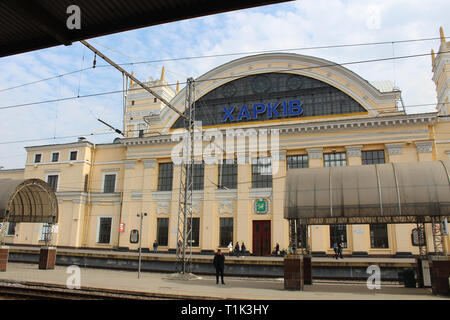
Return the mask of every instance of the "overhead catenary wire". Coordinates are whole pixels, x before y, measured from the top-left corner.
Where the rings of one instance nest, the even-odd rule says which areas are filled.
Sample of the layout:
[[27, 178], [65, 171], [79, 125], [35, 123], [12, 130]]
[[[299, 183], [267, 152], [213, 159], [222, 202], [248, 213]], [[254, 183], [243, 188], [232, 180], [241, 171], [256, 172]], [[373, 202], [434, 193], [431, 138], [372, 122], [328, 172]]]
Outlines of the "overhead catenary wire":
[[[421, 54], [418, 54], [402, 56], [382, 58], [373, 59], [348, 62], [340, 63], [331, 63], [318, 66], [314, 66], [298, 68], [284, 68], [276, 71], [279, 72], [299, 71], [306, 70], [310, 70], [330, 67], [350, 65], [356, 64], [369, 63], [401, 59], [415, 58], [419, 57], [430, 56], [432, 53], [425, 53]], [[87, 94], [83, 96], [75, 96], [49, 100], [25, 103], [21, 104], [2, 106], [1, 105], [0, 110], [7, 109], [23, 107], [42, 104], [83, 98], [87, 98], [105, 95], [123, 93], [123, 90], [116, 90], [112, 91], [104, 92], [97, 93]], [[195, 82], [201, 82], [214, 81], [238, 78], [242, 77], [244, 75], [230, 75], [230, 76], [205, 79], [196, 79]], [[165, 85], [146, 86], [150, 89], [155, 88], [160, 88], [166, 86], [173, 86], [177, 84], [169, 84]], [[141, 88], [130, 88], [129, 91], [144, 90]], [[442, 53], [446, 53], [450, 52], [450, 49], [449, 51], [440, 52]], [[180, 82], [180, 84], [186, 84], [186, 82]]]
[[[440, 40], [440, 37], [431, 37], [429, 38], [410, 39], [402, 40], [360, 43], [317, 46], [305, 47], [299, 48], [283, 49], [269, 50], [251, 51], [235, 53], [230, 53], [207, 55], [173, 58], [151, 60], [136, 62], [121, 63], [117, 65], [124, 66], [128, 65], [131, 66], [138, 64], [144, 64], [168, 62], [175, 61], [208, 58], [215, 58], [220, 57], [241, 55], [258, 54], [277, 52], [293, 51], [314, 50], [322, 49], [341, 48], [362, 46], [381, 45], [400, 43], [418, 42]], [[0, 92], [11, 90], [41, 82], [48, 81], [57, 78], [92, 69], [94, 67], [87, 67], [51, 77], [33, 81], [31, 82], [7, 88], [0, 89]], [[126, 55], [100, 44], [99, 45], [119, 54], [126, 56]], [[97, 68], [110, 67], [112, 65], [107, 64], [105, 65], [98, 65]]]

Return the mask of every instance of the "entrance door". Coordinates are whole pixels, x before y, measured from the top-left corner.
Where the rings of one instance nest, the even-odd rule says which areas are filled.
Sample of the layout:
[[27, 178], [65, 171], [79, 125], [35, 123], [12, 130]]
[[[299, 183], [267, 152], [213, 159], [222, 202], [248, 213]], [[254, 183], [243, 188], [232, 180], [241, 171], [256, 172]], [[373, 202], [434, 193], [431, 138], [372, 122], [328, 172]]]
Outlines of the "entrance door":
[[253, 221], [253, 254], [259, 256], [266, 256], [271, 254], [271, 238], [270, 225], [270, 221], [265, 220], [263, 221]]

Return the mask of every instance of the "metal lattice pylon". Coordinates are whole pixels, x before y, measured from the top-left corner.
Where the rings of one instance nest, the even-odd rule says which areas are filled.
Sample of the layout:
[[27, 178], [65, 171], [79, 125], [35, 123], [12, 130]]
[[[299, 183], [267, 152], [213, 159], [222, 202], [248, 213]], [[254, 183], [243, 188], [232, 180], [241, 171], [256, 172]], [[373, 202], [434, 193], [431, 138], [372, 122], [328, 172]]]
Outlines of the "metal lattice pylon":
[[186, 125], [185, 124], [186, 131], [183, 140], [183, 158], [180, 168], [180, 178], [179, 201], [178, 215], [177, 234], [176, 257], [176, 272], [184, 274], [192, 272], [192, 201], [194, 162], [194, 130], [195, 108], [194, 85], [194, 80], [190, 77], [187, 81], [186, 106], [185, 110], [189, 113], [188, 119], [185, 119]]
[[434, 249], [434, 253], [437, 255], [443, 255], [444, 253], [444, 244], [442, 240], [442, 218], [438, 216], [434, 216], [433, 218], [432, 216], [432, 230]]

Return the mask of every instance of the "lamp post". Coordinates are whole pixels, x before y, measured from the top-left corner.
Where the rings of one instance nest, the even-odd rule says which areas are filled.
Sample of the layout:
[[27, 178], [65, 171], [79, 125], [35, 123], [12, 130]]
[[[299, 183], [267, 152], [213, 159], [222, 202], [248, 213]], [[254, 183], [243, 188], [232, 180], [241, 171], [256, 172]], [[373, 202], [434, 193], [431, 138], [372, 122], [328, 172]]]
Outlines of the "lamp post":
[[137, 214], [138, 217], [140, 217], [140, 221], [139, 238], [139, 254], [138, 271], [138, 278], [140, 278], [141, 264], [141, 255], [142, 231], [142, 227], [143, 217], [148, 215], [146, 214], [148, 213], [140, 213], [142, 214]]

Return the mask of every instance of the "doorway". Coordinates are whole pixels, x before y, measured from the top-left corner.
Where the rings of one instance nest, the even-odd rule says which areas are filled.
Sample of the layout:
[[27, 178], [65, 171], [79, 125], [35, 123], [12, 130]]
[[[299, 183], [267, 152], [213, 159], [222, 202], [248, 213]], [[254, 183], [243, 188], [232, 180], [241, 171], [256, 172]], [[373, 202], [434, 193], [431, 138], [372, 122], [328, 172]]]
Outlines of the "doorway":
[[260, 220], [256, 221], [253, 221], [253, 255], [260, 256], [267, 256], [271, 254], [271, 221], [265, 220]]

